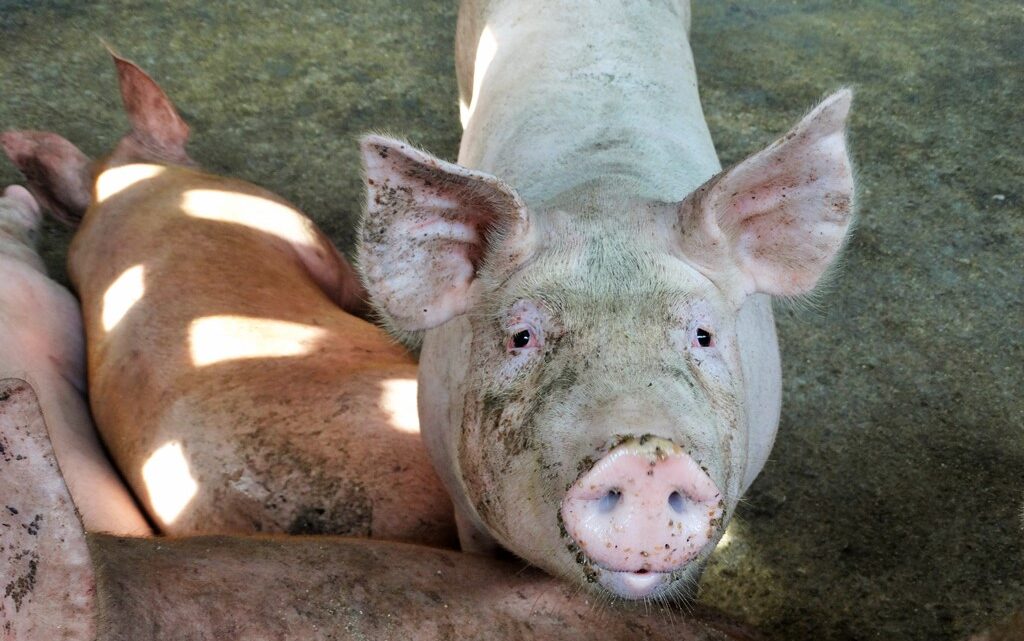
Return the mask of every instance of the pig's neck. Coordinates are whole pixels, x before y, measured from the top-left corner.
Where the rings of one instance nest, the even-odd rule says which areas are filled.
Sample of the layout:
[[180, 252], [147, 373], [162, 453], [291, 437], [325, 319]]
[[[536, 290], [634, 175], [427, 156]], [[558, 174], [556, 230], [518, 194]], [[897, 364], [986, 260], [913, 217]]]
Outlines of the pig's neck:
[[720, 168], [700, 105], [694, 64], [688, 40], [689, 2], [671, 0], [663, 2], [548, 0], [466, 0], [460, 10], [457, 57], [465, 129], [459, 156], [460, 164], [492, 173], [514, 186], [530, 206], [537, 208], [580, 185], [630, 185], [631, 196], [667, 201], [679, 201]]

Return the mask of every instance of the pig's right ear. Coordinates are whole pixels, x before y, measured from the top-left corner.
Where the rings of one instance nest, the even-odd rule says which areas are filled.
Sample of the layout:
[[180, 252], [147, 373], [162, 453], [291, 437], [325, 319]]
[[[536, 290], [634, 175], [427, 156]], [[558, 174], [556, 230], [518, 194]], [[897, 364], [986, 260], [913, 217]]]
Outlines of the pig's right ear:
[[467, 311], [472, 302], [471, 290], [490, 242], [525, 228], [527, 217], [525, 206], [513, 189], [495, 177], [440, 160], [398, 140], [372, 135], [361, 139], [361, 149], [366, 173], [367, 209], [361, 226], [359, 265], [373, 304], [393, 330], [408, 333], [435, 327]]
[[56, 218], [69, 225], [76, 226], [91, 202], [91, 160], [73, 144], [57, 134], [38, 131], [8, 131], [0, 134], [0, 143], [5, 153], [26, 178], [28, 188], [38, 202]]

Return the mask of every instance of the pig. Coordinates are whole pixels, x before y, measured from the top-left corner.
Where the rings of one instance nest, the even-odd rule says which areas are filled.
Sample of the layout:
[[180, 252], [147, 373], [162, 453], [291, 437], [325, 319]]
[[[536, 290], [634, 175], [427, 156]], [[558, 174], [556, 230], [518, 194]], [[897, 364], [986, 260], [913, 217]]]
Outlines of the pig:
[[0, 377], [17, 377], [30, 381], [37, 391], [42, 410], [50, 426], [54, 449], [67, 464], [66, 482], [77, 503], [82, 506], [84, 526], [91, 531], [100, 531], [120, 535], [148, 535], [151, 528], [117, 474], [110, 466], [96, 433], [85, 398], [85, 354], [81, 316], [77, 302], [68, 290], [49, 278], [34, 245], [42, 215], [37, 202], [23, 187], [11, 185], [0, 198], [0, 325], [3, 329], [3, 339], [0, 343]]
[[422, 641], [458, 638], [515, 640], [530, 639], [609, 641], [623, 639], [698, 641], [755, 641], [753, 634], [708, 612], [668, 618], [659, 606], [646, 613], [627, 612], [597, 613], [584, 596], [538, 572], [520, 572], [507, 562], [452, 551], [393, 542], [323, 536], [224, 536], [136, 538], [84, 532], [61, 472], [71, 466], [55, 458], [33, 388], [21, 379], [0, 379], [0, 494], [7, 506], [0, 514], [0, 582], [7, 587], [0, 595], [0, 622], [5, 640], [14, 641], [154, 641], [187, 639], [340, 641], [364, 639]]
[[5, 152], [27, 177], [30, 189], [55, 216], [80, 225], [69, 250], [68, 273], [81, 301], [85, 327], [90, 401], [97, 428], [115, 463], [159, 531], [170, 535], [269, 532], [340, 534], [452, 546], [456, 537], [450, 502], [429, 461], [417, 431], [415, 358], [378, 328], [354, 315], [364, 309], [363, 292], [350, 265], [308, 218], [278, 196], [249, 183], [201, 172], [184, 149], [190, 131], [160, 87], [135, 64], [114, 54], [122, 96], [132, 129], [108, 156], [93, 162], [67, 140], [49, 132], [9, 131], [0, 136]]
[[452, 498], [462, 549], [485, 553], [503, 547], [530, 563], [602, 595], [632, 599], [686, 599], [733, 515], [740, 498], [765, 464], [776, 434], [781, 404], [781, 372], [770, 297], [798, 297], [811, 291], [833, 263], [847, 236], [854, 209], [854, 183], [844, 135], [853, 93], [845, 88], [831, 95], [771, 145], [722, 172], [702, 111], [689, 41], [690, 3], [678, 0], [654, 3], [551, 0], [463, 0], [457, 17], [456, 60], [464, 131], [456, 165], [396, 139], [372, 134], [360, 140], [368, 194], [357, 259], [373, 304], [391, 332], [409, 344], [420, 344], [419, 411], [425, 444]]

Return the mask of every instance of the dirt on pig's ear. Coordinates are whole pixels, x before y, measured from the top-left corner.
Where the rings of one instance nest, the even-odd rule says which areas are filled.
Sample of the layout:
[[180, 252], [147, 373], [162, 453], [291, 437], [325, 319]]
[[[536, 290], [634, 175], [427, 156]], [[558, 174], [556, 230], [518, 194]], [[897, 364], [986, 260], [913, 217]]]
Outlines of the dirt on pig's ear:
[[852, 91], [844, 88], [825, 99], [786, 134], [761, 151], [713, 177], [679, 205], [678, 212], [684, 254], [713, 278], [725, 274], [738, 275], [745, 293], [759, 292], [782, 296], [796, 296], [810, 292], [835, 259], [848, 234], [854, 215], [854, 186], [853, 171], [846, 144], [846, 123], [852, 100]]
[[154, 80], [136, 64], [110, 51], [117, 70], [120, 90], [126, 114], [131, 124], [132, 130], [121, 142], [111, 157], [112, 164], [124, 162], [162, 162], [186, 165], [195, 164], [186, 153], [185, 148], [189, 137], [190, 129], [166, 94]]
[[370, 134], [361, 140], [367, 195], [366, 211], [361, 224], [359, 263], [362, 276], [376, 310], [391, 332], [412, 343], [414, 333], [440, 325], [471, 308], [473, 287], [490, 246], [506, 238], [521, 235], [529, 222], [525, 206], [512, 188], [493, 176], [441, 160], [398, 140]]
[[50, 132], [32, 131], [8, 131], [0, 134], [0, 145], [8, 157], [24, 176], [29, 190], [39, 203], [55, 218], [71, 226], [77, 226], [91, 201], [91, 160], [73, 144], [59, 135]]

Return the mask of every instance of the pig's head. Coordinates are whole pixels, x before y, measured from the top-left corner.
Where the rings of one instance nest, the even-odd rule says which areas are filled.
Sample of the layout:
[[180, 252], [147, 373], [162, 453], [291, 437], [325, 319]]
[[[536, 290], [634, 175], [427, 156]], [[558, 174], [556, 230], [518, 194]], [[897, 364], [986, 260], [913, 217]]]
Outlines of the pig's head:
[[845, 122], [852, 94], [843, 90], [824, 101], [781, 140], [709, 180], [680, 203], [653, 202], [629, 197], [629, 183], [597, 180], [537, 209], [529, 207], [500, 179], [439, 160], [401, 142], [373, 135], [362, 140], [369, 203], [361, 234], [360, 260], [366, 285], [381, 316], [397, 335], [413, 339], [428, 329], [421, 362], [421, 413], [427, 445], [456, 502], [464, 546], [477, 547], [480, 533], [547, 571], [625, 598], [668, 597], [688, 592], [725, 528], [739, 498], [763, 464], [768, 452], [750, 452], [752, 413], [778, 410], [751, 406], [747, 388], [762, 382], [745, 380], [743, 362], [750, 345], [740, 345], [738, 325], [751, 306], [760, 306], [770, 327], [763, 295], [795, 296], [811, 291], [835, 257], [851, 224], [853, 181], [845, 144]]

